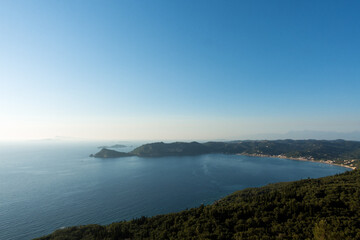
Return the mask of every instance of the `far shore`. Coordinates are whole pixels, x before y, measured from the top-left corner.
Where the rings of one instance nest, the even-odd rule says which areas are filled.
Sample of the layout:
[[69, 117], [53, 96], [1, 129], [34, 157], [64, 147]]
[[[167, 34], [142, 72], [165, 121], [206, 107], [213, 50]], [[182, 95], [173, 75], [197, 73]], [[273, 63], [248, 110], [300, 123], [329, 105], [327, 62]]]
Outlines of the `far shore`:
[[295, 160], [300, 161], [304, 161], [322, 163], [337, 166], [348, 168], [354, 170], [356, 169], [356, 167], [350, 166], [347, 165], [334, 163], [333, 160], [317, 160], [305, 158], [299, 157], [300, 158], [289, 157], [282, 155], [275, 155], [257, 154], [251, 154], [243, 153], [239, 153], [235, 155], [243, 155], [253, 157], [262, 157], [277, 158]]

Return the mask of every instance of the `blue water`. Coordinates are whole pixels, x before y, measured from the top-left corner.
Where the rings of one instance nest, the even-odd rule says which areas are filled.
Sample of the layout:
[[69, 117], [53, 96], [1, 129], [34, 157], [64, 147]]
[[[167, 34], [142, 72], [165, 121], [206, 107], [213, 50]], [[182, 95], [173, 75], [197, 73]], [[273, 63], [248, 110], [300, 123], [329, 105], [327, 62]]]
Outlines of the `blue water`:
[[29, 142], [27, 143], [0, 143], [0, 239], [29, 239], [47, 234], [59, 228], [67, 226], [95, 223], [100, 224], [107, 224], [117, 221], [143, 216], [147, 216], [178, 211], [204, 204], [208, 204], [235, 191], [249, 187], [254, 187], [276, 182], [320, 177], [343, 172], [348, 169], [340, 167], [317, 163], [281, 159], [250, 157], [245, 156], [216, 154], [191, 157], [176, 157], [148, 158], [130, 157], [115, 159], [97, 159], [88, 157], [89, 153], [94, 153], [98, 151], [97, 147], [105, 143], [77, 143]]

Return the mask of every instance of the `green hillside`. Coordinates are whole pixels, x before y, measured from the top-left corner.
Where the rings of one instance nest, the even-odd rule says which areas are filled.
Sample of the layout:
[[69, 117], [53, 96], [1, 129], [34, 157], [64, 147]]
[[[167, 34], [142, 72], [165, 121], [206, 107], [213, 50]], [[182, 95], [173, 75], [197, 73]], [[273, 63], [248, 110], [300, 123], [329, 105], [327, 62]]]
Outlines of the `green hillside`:
[[291, 158], [298, 158], [317, 161], [327, 161], [330, 163], [342, 164], [351, 167], [360, 167], [360, 142], [356, 141], [335, 140], [331, 141], [327, 140], [276, 140], [270, 141], [264, 140], [262, 141], [245, 141], [223, 142], [209, 142], [203, 143], [193, 142], [187, 143], [183, 142], [165, 143], [162, 142], [146, 144], [139, 147], [128, 153], [123, 153], [108, 149], [104, 149], [92, 156], [100, 158], [106, 158], [132, 156], [149, 157], [178, 156], [189, 156], [214, 153], [233, 154], [245, 154], [259, 156], [267, 156]]
[[203, 144], [196, 142], [184, 143], [186, 142], [181, 142], [167, 143], [159, 142], [157, 143], [145, 144], [133, 150], [131, 154], [144, 157], [151, 157], [174, 156], [184, 156], [199, 155], [209, 153], [209, 148]]
[[130, 221], [114, 223], [107, 226], [91, 225], [72, 227], [56, 231], [49, 235], [38, 239], [44, 240], [77, 239], [204, 239], [246, 239], [250, 240], [285, 239], [360, 239], [360, 170], [356, 170], [337, 175], [316, 179], [310, 179], [293, 182], [272, 184], [264, 187], [246, 189], [235, 193], [208, 206], [202, 206], [177, 213], [166, 214], [148, 218], [144, 217]]
[[91, 154], [90, 157], [103, 158], [113, 158], [124, 157], [133, 156], [133, 155], [129, 153], [119, 152], [117, 151], [104, 148], [99, 151], [99, 152], [95, 154]]

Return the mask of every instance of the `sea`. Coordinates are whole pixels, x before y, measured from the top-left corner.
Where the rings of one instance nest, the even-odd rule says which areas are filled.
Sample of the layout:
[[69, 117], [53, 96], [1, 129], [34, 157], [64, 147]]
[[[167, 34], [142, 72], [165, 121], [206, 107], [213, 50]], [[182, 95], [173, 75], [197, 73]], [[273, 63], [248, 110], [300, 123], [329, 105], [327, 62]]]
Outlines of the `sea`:
[[[149, 158], [129, 157], [113, 159], [101, 159], [89, 157], [90, 154], [99, 151], [99, 146], [116, 144], [112, 142], [75, 142], [53, 141], [30, 141], [26, 142], [0, 142], [0, 239], [9, 240], [30, 239], [49, 234], [55, 230], [74, 225], [97, 224], [104, 224], [146, 216], [170, 213], [212, 203], [238, 190], [266, 185], [271, 183], [329, 176], [349, 170], [345, 168], [326, 164], [285, 159], [236, 155], [212, 154], [197, 156]], [[118, 151], [129, 151], [141, 144], [140, 142], [115, 142], [127, 146]]]

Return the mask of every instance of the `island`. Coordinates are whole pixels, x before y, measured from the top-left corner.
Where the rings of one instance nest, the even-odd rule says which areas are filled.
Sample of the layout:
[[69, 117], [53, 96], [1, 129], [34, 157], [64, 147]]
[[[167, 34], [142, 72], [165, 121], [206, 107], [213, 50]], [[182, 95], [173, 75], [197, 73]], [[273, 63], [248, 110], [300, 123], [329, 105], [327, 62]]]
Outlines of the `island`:
[[336, 140], [295, 140], [287, 139], [285, 140], [253, 140], [222, 142], [207, 142], [203, 143], [195, 142], [178, 142], [168, 143], [160, 142], [145, 144], [127, 153], [104, 148], [99, 152], [90, 156], [97, 158], [114, 158], [134, 156], [143, 157], [192, 156], [206, 154], [218, 153], [225, 154], [237, 154], [260, 157], [270, 157], [283, 158], [306, 161], [316, 161], [329, 164], [337, 165], [354, 169], [360, 166], [360, 142], [356, 141]]
[[355, 170], [332, 176], [316, 179], [308, 179], [292, 182], [271, 184], [260, 188], [250, 188], [236, 192], [210, 205], [204, 205], [177, 213], [173, 213], [151, 217], [143, 217], [129, 221], [123, 221], [104, 226], [94, 224], [90, 225], [69, 227], [58, 230], [49, 235], [36, 239], [40, 240], [73, 239], [115, 239], [122, 240], [129, 239], [133, 240], [142, 239], [216, 239], [224, 240], [231, 239], [261, 239], [265, 240], [276, 239], [339, 239], [343, 240], [360, 239], [360, 190], [360, 170]]
[[101, 158], [114, 158], [125, 157], [132, 156], [134, 155], [130, 153], [120, 152], [113, 150], [105, 148], [104, 148], [99, 151], [99, 152], [95, 154], [91, 154], [90, 157]]
[[116, 145], [108, 146], [99, 146], [98, 148], [102, 149], [103, 148], [124, 148], [128, 146], [120, 144], [114, 144]]

